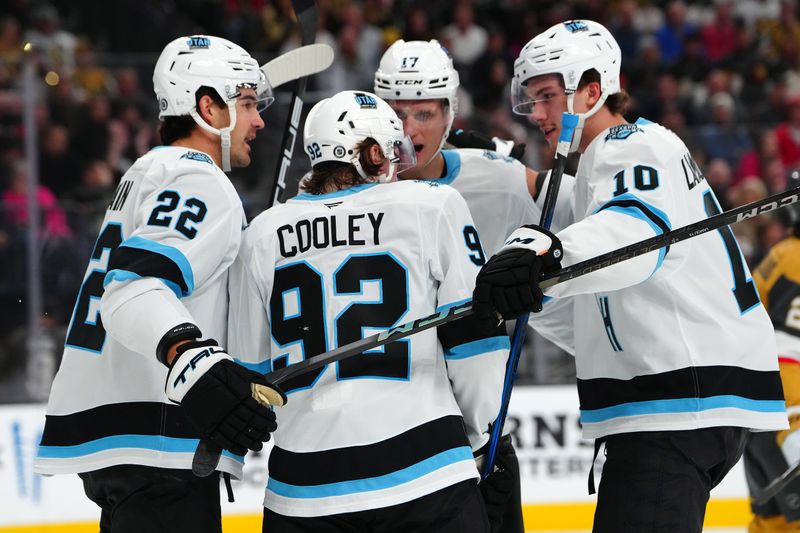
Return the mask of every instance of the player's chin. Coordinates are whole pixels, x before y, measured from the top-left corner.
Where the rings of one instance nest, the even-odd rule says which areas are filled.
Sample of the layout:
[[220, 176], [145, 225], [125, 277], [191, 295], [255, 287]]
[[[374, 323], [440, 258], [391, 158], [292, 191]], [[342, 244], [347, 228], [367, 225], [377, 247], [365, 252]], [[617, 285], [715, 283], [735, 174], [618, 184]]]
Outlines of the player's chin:
[[245, 153], [241, 153], [235, 158], [232, 157], [232, 167], [242, 168], [249, 166], [251, 162], [251, 158], [249, 154]]

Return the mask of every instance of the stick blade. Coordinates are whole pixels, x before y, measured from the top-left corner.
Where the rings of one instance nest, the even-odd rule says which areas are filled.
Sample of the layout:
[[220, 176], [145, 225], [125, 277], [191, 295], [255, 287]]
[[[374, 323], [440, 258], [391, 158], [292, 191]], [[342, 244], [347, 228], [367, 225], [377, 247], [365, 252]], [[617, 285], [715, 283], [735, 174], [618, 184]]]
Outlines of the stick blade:
[[316, 43], [303, 46], [293, 49], [263, 65], [261, 68], [270, 84], [274, 88], [289, 82], [324, 71], [332, 64], [334, 57], [333, 49], [329, 45], [322, 43]]
[[221, 456], [222, 448], [208, 440], [202, 439], [199, 443], [193, 457], [192, 464], [192, 471], [195, 476], [200, 477], [207, 477], [217, 470]]

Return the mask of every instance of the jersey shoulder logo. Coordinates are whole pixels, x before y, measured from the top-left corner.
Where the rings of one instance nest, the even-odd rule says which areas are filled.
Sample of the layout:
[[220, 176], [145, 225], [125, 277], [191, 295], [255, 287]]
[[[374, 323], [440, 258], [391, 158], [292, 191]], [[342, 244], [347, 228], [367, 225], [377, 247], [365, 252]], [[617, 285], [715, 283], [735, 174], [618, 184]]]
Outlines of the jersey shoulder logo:
[[622, 125], [613, 126], [605, 137], [605, 141], [614, 140], [624, 140], [631, 136], [634, 133], [643, 131], [635, 124], [620, 124]]
[[427, 179], [418, 179], [416, 180], [411, 180], [412, 183], [418, 183], [416, 184], [426, 185], [432, 188], [436, 188], [440, 187], [441, 184], [436, 182], [435, 180]]
[[213, 160], [207, 155], [199, 152], [189, 151], [181, 155], [180, 159], [186, 159], [196, 161], [205, 162], [213, 165]]
[[483, 150], [482, 156], [490, 160], [501, 160], [507, 163], [511, 163], [515, 160], [508, 156], [502, 155], [494, 151], [488, 150]]

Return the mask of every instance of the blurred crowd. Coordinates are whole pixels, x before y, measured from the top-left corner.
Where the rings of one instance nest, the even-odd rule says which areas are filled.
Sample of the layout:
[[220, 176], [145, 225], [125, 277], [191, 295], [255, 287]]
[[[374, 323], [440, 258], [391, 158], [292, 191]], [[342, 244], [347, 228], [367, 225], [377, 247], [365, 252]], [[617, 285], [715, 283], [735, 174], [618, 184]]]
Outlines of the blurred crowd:
[[[535, 128], [510, 112], [508, 93], [514, 58], [529, 39], [558, 21], [585, 17], [604, 23], [622, 46], [623, 85], [632, 97], [629, 120], [641, 116], [669, 127], [684, 139], [726, 210], [784, 189], [789, 175], [800, 168], [800, 20], [796, 0], [710, 0], [693, 2], [633, 0], [532, 1], [520, 0], [317, 0], [320, 11], [317, 41], [332, 45], [336, 58], [332, 68], [310, 81], [310, 102], [344, 89], [372, 90], [373, 75], [384, 49], [395, 40], [437, 39], [450, 51], [462, 81], [456, 126], [527, 144], [526, 163], [533, 168], [548, 168], [552, 157]], [[151, 82], [153, 65], [163, 45], [177, 36], [195, 33], [220, 35], [239, 43], [262, 62], [300, 44], [291, 0], [111, 0], [101, 9], [91, 0], [52, 3], [30, 0], [5, 0], [0, 11], [0, 331], [10, 332], [25, 325], [26, 243], [28, 186], [23, 123], [24, 97], [33, 91], [38, 139], [38, 188], [34, 194], [39, 207], [45, 324], [65, 328], [104, 212], [120, 176], [136, 158], [158, 143], [156, 111]], [[254, 166], [232, 174], [251, 217], [264, 207], [283, 130], [282, 99], [266, 112], [267, 127], [257, 142]], [[734, 227], [747, 260], [753, 265], [784, 235], [784, 221], [779, 217], [751, 219]], [[35, 62], [35, 88], [22, 87], [25, 61]], [[302, 152], [291, 172], [296, 178], [305, 170]], [[33, 53], [22, 52], [24, 43], [31, 43]], [[0, 372], [4, 363], [0, 341]]]

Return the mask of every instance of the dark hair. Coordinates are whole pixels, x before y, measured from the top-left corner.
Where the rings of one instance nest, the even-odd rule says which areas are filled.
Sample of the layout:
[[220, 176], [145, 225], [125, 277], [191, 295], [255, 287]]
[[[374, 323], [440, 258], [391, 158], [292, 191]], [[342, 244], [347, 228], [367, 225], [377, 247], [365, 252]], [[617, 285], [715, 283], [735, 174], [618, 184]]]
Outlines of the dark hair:
[[[313, 167], [311, 176], [302, 184], [302, 188], [306, 193], [317, 195], [341, 189], [373, 182], [360, 175], [353, 164], [335, 161], [328, 161], [317, 164]], [[358, 144], [356, 148], [359, 154], [359, 161], [366, 176], [376, 176], [380, 171], [382, 163], [373, 163], [368, 155], [371, 147], [378, 144], [374, 139], [368, 138]]]
[[[630, 103], [630, 97], [624, 89], [620, 89], [619, 93], [612, 94], [608, 96], [604, 103], [611, 113], [620, 115], [624, 115], [628, 110]], [[578, 89], [581, 89], [590, 83], [595, 82], [600, 83], [602, 88], [601, 78], [599, 72], [595, 69], [590, 69], [583, 73], [578, 85]]]
[[[178, 140], [189, 136], [197, 125], [193, 118], [188, 115], [166, 117], [160, 126], [158, 131], [162, 145], [170, 145]], [[206, 86], [202, 86], [197, 91], [195, 95], [196, 107], [199, 103], [200, 99], [204, 96], [210, 96], [215, 104], [221, 107], [225, 108], [225, 103], [219, 95], [216, 90]]]

